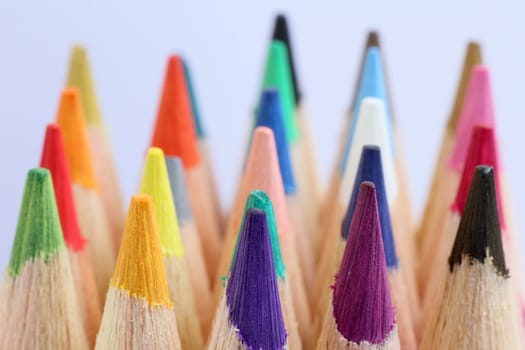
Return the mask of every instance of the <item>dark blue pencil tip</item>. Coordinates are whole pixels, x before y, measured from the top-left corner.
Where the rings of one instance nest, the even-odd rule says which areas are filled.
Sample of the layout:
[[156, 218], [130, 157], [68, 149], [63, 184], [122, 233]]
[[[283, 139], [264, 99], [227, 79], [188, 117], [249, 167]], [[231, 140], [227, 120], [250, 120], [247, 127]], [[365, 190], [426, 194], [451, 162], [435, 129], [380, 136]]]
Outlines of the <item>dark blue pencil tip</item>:
[[246, 212], [235, 258], [227, 284], [226, 291], [226, 299], [231, 324], [237, 328], [240, 341], [249, 349], [283, 349], [286, 345], [286, 334], [280, 301], [269, 233], [265, 211], [250, 207]]
[[277, 89], [266, 89], [262, 93], [256, 120], [256, 127], [265, 126], [273, 130], [275, 139], [279, 162], [284, 188], [286, 194], [294, 194], [297, 190], [287, 142], [286, 135], [283, 110], [279, 93]]
[[345, 240], [348, 238], [348, 234], [352, 218], [355, 211], [356, 204], [360, 186], [362, 182], [367, 181], [373, 183], [376, 189], [377, 198], [380, 222], [385, 253], [386, 263], [388, 268], [396, 268], [399, 262], [397, 257], [395, 244], [393, 236], [391, 221], [385, 188], [380, 149], [376, 146], [365, 146], [362, 151], [358, 171], [357, 171], [351, 198], [342, 225], [342, 234]]
[[191, 102], [191, 106], [193, 118], [194, 123], [198, 138], [200, 139], [206, 136], [202, 122], [199, 108], [196, 93], [193, 82], [190, 69], [186, 59], [184, 58], [182, 59], [184, 71], [186, 83]]

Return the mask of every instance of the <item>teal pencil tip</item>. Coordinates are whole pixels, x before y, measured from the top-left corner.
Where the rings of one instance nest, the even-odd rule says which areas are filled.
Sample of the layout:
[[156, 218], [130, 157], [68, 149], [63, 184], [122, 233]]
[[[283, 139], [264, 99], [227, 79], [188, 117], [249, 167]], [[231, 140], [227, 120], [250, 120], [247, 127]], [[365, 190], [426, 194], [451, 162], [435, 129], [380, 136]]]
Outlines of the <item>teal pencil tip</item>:
[[263, 82], [261, 90], [272, 88], [277, 89], [281, 97], [283, 107], [286, 133], [288, 143], [295, 143], [299, 137], [299, 133], [297, 123], [295, 116], [295, 101], [292, 78], [287, 48], [284, 42], [274, 39], [271, 43], [267, 58]]
[[38, 258], [42, 258], [46, 262], [56, 252], [64, 246], [63, 236], [62, 234], [51, 176], [50, 172], [46, 169], [40, 168], [36, 168], [29, 171], [26, 182], [17, 226], [16, 233], [9, 264], [9, 271], [12, 276], [17, 276], [22, 270], [26, 263]]
[[[281, 251], [273, 205], [270, 199], [266, 193], [260, 190], [254, 190], [249, 195], [246, 202], [244, 213], [245, 213], [250, 209], [259, 209], [265, 212], [269, 231], [276, 275], [280, 280], [285, 279], [286, 275], [286, 270], [282, 256]], [[232, 265], [236, 255], [238, 240], [237, 241], [231, 263]], [[240, 227], [243, 228], [244, 219], [244, 215]], [[237, 239], [240, 237], [240, 232]], [[231, 264], [229, 269], [231, 270]]]
[[198, 138], [200, 139], [206, 137], [206, 135], [202, 121], [198, 102], [189, 65], [186, 59], [182, 58], [184, 73], [190, 99], [193, 119]]
[[395, 153], [394, 135], [392, 127], [391, 114], [384, 73], [384, 69], [379, 48], [375, 46], [371, 46], [367, 50], [365, 61], [361, 75], [361, 80], [358, 87], [358, 92], [355, 103], [354, 108], [351, 112], [352, 116], [350, 127], [344, 150], [342, 161], [340, 165], [340, 173], [343, 174], [346, 168], [349, 154], [352, 144], [362, 101], [368, 97], [374, 97], [382, 100], [385, 106], [386, 121], [390, 136], [391, 150]]

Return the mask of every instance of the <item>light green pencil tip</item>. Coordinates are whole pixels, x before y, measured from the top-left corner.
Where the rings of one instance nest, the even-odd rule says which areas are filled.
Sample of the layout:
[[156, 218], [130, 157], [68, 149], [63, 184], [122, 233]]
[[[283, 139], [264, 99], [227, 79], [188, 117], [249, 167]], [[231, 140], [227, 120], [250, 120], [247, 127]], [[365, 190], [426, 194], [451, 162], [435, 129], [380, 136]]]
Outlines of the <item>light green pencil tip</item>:
[[[255, 190], [250, 193], [247, 199], [244, 212], [245, 212], [249, 209], [254, 208], [262, 210], [266, 213], [266, 217], [269, 231], [276, 274], [278, 278], [283, 279], [285, 278], [286, 269], [282, 258], [280, 245], [277, 228], [273, 206], [271, 201], [265, 192], [260, 190]], [[233, 257], [232, 262], [234, 261], [237, 250], [237, 243], [236, 246]], [[244, 222], [244, 216], [240, 226], [242, 229]]]
[[282, 41], [274, 40], [271, 43], [267, 58], [262, 89], [274, 88], [278, 90], [280, 94], [283, 108], [287, 138], [289, 143], [295, 143], [299, 137], [297, 122], [295, 116], [295, 100], [293, 88], [293, 83], [290, 68], [288, 53], [285, 45]]
[[27, 262], [31, 261], [37, 258], [41, 258], [47, 263], [48, 259], [56, 252], [64, 246], [63, 237], [55, 199], [54, 191], [50, 172], [46, 169], [40, 168], [36, 168], [29, 171], [27, 178], [13, 246], [9, 266], [9, 271], [12, 276], [17, 276], [21, 271]]
[[96, 94], [86, 50], [83, 46], [77, 45], [72, 47], [69, 70], [67, 81], [67, 86], [78, 88], [81, 98], [84, 111], [85, 120], [88, 125], [100, 125], [103, 123], [96, 96]]

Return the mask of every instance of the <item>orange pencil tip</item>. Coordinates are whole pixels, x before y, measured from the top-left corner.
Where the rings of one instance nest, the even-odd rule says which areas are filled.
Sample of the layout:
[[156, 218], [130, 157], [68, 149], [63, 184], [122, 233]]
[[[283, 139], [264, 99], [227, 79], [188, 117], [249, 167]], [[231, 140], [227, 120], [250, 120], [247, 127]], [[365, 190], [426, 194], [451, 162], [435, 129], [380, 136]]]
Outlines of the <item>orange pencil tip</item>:
[[77, 88], [65, 88], [62, 92], [56, 121], [62, 132], [72, 182], [80, 185], [84, 187], [98, 191], [98, 185], [95, 177], [85, 122], [84, 120], [82, 106], [79, 94]]

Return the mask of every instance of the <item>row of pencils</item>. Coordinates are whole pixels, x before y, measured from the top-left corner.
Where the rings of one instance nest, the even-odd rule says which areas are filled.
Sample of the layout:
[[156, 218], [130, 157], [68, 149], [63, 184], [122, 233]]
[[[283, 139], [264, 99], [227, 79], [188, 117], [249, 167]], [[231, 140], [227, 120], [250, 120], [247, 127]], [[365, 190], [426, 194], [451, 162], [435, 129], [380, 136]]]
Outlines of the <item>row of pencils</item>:
[[353, 100], [344, 119], [334, 168], [326, 191], [321, 191], [307, 117], [296, 71], [286, 16], [277, 15], [264, 69], [260, 95], [254, 110], [233, 207], [227, 212], [220, 206], [206, 134], [187, 62], [179, 54], [169, 57], [150, 148], [145, 157], [141, 182], [126, 211], [112, 157], [108, 133], [99, 108], [86, 52], [82, 47], [73, 47], [66, 87], [62, 92], [55, 122], [47, 126], [39, 168], [29, 170], [10, 259], [0, 292], [0, 349], [363, 349], [432, 349], [525, 349], [525, 299], [521, 283], [520, 254], [504, 173], [501, 168], [488, 68], [483, 65], [480, 45], [469, 43], [422, 219], [416, 220], [412, 212], [400, 130], [394, 116], [378, 33], [368, 33]]

